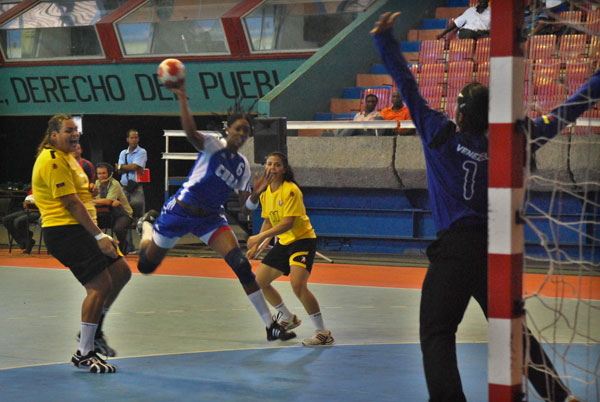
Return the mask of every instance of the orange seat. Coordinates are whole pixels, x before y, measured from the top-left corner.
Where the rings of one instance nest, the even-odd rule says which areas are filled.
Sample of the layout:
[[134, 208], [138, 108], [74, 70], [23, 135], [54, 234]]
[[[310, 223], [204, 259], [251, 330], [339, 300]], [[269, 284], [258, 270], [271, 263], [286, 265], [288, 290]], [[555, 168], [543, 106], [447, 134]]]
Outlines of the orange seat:
[[448, 58], [448, 62], [451, 62], [465, 60], [473, 60], [475, 44], [475, 39], [458, 39], [450, 42], [449, 47]]
[[444, 54], [445, 40], [423, 40], [420, 45], [419, 60], [419, 64], [430, 64], [444, 62]]
[[588, 60], [581, 59], [579, 60], [568, 60], [565, 65], [565, 83], [567, 88], [567, 92], [569, 96], [575, 93], [580, 86], [583, 85], [592, 74], [593, 73], [593, 69]]
[[484, 38], [476, 40], [475, 60], [477, 63], [488, 62], [490, 58], [491, 38], [487, 37], [489, 38]]
[[444, 82], [445, 64], [441, 63], [434, 64], [422, 64], [419, 79], [419, 86], [427, 86], [442, 85]]
[[529, 59], [549, 59], [554, 57], [556, 50], [556, 42], [557, 40], [556, 35], [552, 34], [553, 35], [536, 35], [529, 37], [526, 44], [528, 56]]
[[477, 70], [476, 81], [484, 85], [489, 86], [490, 68], [490, 63], [488, 62], [477, 63]]
[[549, 113], [552, 109], [558, 106], [563, 103], [566, 99], [566, 91], [564, 86], [556, 83], [552, 83], [554, 84], [549, 84], [535, 87], [535, 91], [537, 94], [536, 104], [536, 108], [541, 114], [545, 114]]
[[591, 10], [587, 12], [587, 15], [584, 24], [585, 28], [589, 31], [594, 32], [600, 32], [600, 9], [595, 9], [597, 10]]
[[534, 61], [533, 66], [533, 82], [534, 86], [541, 86], [553, 84], [558, 82], [560, 74], [560, 64], [557, 60], [553, 59], [540, 59]]
[[447, 99], [455, 99], [461, 89], [468, 83], [473, 82], [474, 64], [472, 61], [464, 61], [453, 62], [449, 63], [447, 85], [448, 89], [447, 94]]
[[441, 111], [442, 109], [442, 103], [443, 85], [434, 85], [436, 86], [421, 87], [420, 91], [422, 95], [428, 102], [431, 108]]
[[558, 57], [564, 60], [577, 59], [581, 59], [585, 56], [586, 48], [586, 41], [587, 37], [583, 34], [569, 34], [567, 35], [563, 35], [561, 38], [558, 51]]

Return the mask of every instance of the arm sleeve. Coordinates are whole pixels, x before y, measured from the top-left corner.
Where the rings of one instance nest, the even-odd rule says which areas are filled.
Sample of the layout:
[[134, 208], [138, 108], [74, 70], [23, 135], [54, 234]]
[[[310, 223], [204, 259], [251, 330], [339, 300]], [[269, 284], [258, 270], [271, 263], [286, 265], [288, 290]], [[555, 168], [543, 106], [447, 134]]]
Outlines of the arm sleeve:
[[123, 151], [121, 151], [120, 155], [119, 153], [118, 164], [122, 165], [125, 164], [125, 152]]
[[43, 177], [47, 177], [47, 182], [48, 186], [51, 190], [52, 196], [56, 199], [70, 194], [77, 193], [70, 168], [67, 162], [61, 158], [57, 158], [52, 161], [52, 163], [47, 163], [43, 168], [41, 173]]
[[303, 202], [303, 196], [300, 190], [297, 186], [292, 186], [289, 192], [284, 200], [283, 213], [283, 217], [294, 216], [302, 216], [306, 215], [306, 211]]
[[568, 99], [566, 103], [559, 106], [552, 110], [549, 115], [544, 115], [535, 119], [533, 123], [532, 138], [535, 141], [532, 146], [532, 151], [535, 151], [545, 144], [551, 139], [558, 134], [568, 125], [572, 123], [586, 111], [593, 106], [600, 97], [600, 69], [598, 69], [586, 83], [572, 96]]
[[416, 127], [418, 132], [424, 143], [429, 144], [437, 135], [450, 121], [443, 113], [430, 108], [426, 100], [421, 96], [415, 79], [410, 70], [407, 62], [400, 51], [398, 42], [393, 37], [391, 28], [379, 34], [374, 35], [375, 45], [388, 72], [392, 77], [396, 84], [405, 104], [409, 110], [411, 118]]
[[135, 158], [129, 163], [133, 163], [143, 168], [147, 167], [146, 166], [147, 158], [147, 151], [144, 149], [140, 149], [138, 153], [133, 154]]

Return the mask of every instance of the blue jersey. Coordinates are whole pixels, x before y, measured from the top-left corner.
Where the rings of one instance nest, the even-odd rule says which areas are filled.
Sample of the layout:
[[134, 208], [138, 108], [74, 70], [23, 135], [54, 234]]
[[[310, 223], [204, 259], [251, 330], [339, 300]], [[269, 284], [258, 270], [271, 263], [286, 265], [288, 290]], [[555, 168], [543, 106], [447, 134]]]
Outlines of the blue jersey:
[[390, 29], [380, 34], [374, 36], [376, 46], [389, 73], [394, 80], [420, 136], [423, 146], [427, 170], [427, 178], [431, 207], [435, 226], [438, 231], [458, 226], [487, 224], [488, 151], [488, 140], [486, 132], [479, 136], [466, 135], [456, 131], [456, 125], [444, 114], [431, 108], [419, 92], [417, 84], [405, 59], [399, 49], [399, 45], [393, 37]]
[[222, 206], [227, 200], [232, 190], [250, 191], [250, 181], [251, 175], [250, 166], [247, 159], [240, 153], [232, 154], [225, 146], [225, 142], [213, 135], [204, 135], [204, 149], [198, 153], [198, 157], [184, 184], [175, 195], [176, 199], [212, 212], [219, 213]]

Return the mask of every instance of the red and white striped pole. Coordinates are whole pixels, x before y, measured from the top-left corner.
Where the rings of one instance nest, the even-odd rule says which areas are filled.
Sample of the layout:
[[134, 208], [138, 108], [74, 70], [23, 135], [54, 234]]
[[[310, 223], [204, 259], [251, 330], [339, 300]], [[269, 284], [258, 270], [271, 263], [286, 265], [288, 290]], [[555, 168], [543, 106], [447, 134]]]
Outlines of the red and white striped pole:
[[489, 316], [488, 367], [489, 402], [516, 402], [521, 400], [523, 364], [522, 357], [522, 276], [524, 243], [523, 226], [517, 222], [517, 215], [522, 205], [524, 192], [523, 185], [523, 170], [524, 146], [523, 135], [517, 132], [515, 122], [522, 117], [523, 105], [524, 62], [519, 40], [519, 31], [523, 21], [523, 0], [504, 0], [492, 2], [491, 36], [489, 135], [489, 182], [488, 197], [489, 201], [488, 234], [488, 312]]

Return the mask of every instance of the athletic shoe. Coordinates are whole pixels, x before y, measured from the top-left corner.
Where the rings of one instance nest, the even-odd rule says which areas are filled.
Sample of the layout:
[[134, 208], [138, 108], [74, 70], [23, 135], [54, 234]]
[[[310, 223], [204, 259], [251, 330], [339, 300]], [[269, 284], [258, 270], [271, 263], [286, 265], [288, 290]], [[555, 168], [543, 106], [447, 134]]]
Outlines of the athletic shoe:
[[[117, 354], [115, 350], [108, 345], [104, 335], [103, 331], [97, 331], [95, 336], [94, 343], [94, 351], [105, 356], [110, 357], [115, 357]], [[77, 341], [80, 342], [80, 333], [78, 333], [76, 337]]]
[[271, 323], [270, 327], [266, 328], [267, 336], [267, 341], [273, 341], [278, 339], [284, 341], [295, 338], [296, 334], [293, 332], [288, 332], [280, 326], [276, 319]]
[[291, 318], [278, 320], [279, 325], [285, 330], [288, 331], [295, 328], [299, 326], [302, 322], [297, 316], [296, 314], [293, 314]]
[[139, 235], [142, 235], [143, 223], [146, 222], [153, 224], [160, 214], [160, 212], [152, 209], [152, 210], [147, 211], [141, 218], [140, 217], [136, 223], [136, 230]]
[[334, 343], [334, 339], [331, 335], [331, 331], [323, 331], [317, 330], [312, 337], [304, 339], [302, 342], [304, 346], [325, 346], [330, 345]]
[[90, 373], [96, 373], [100, 374], [111, 373], [115, 373], [117, 368], [113, 365], [109, 364], [98, 356], [95, 351], [91, 351], [87, 354], [84, 357], [78, 349], [72, 357], [71, 361], [72, 365], [77, 368], [89, 370]]

